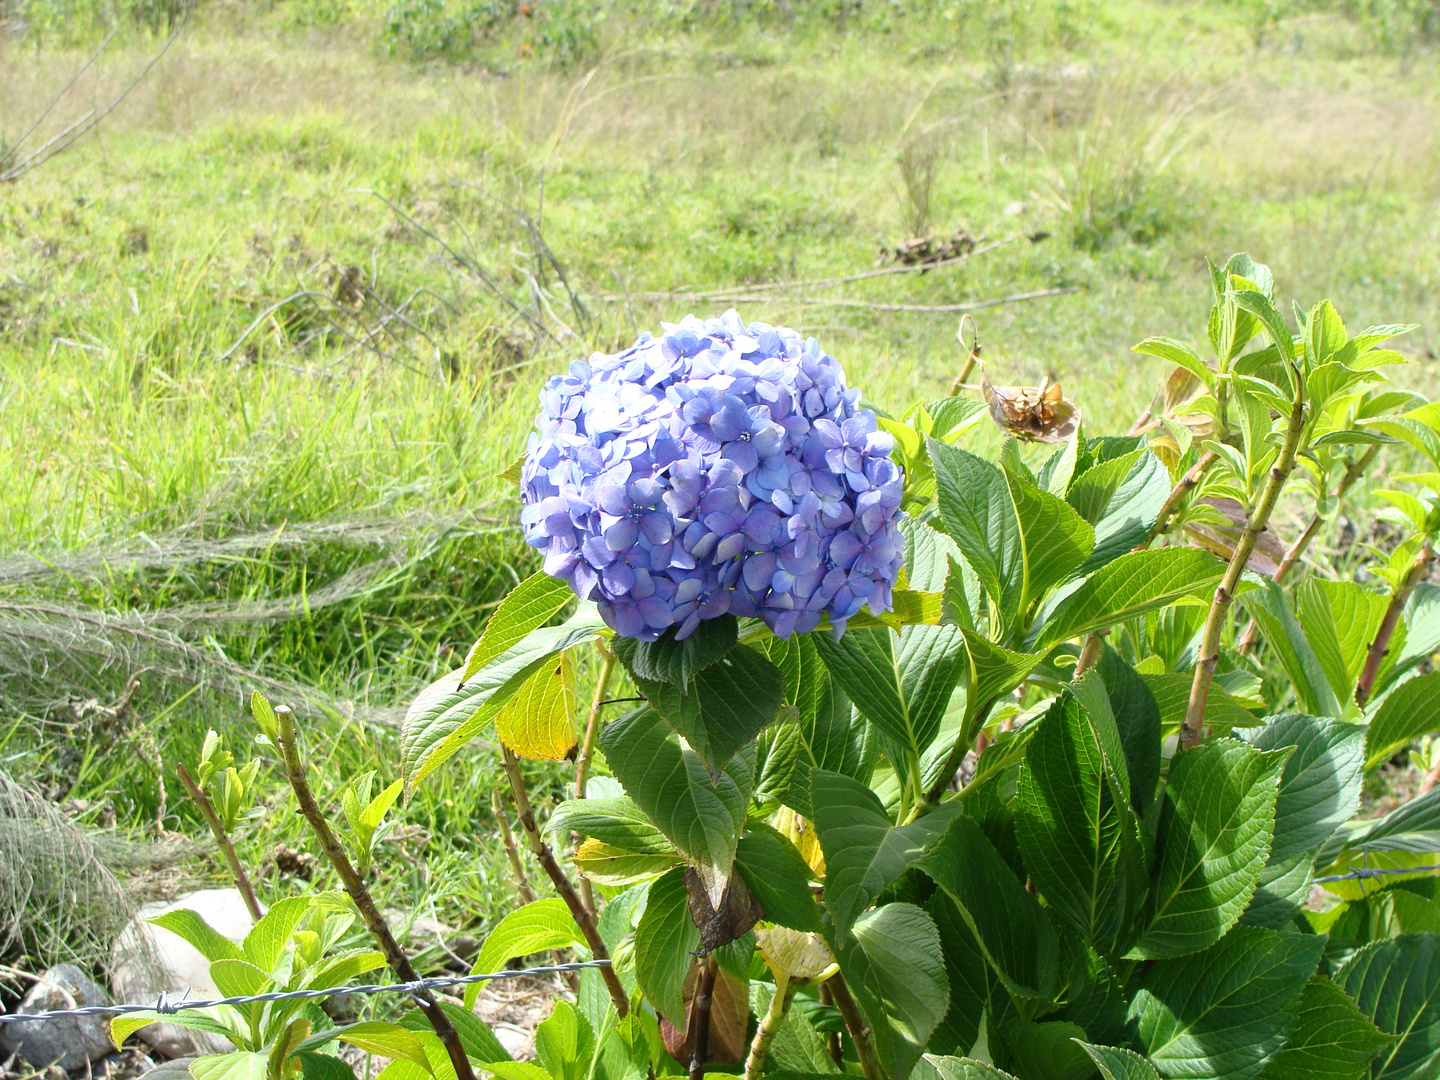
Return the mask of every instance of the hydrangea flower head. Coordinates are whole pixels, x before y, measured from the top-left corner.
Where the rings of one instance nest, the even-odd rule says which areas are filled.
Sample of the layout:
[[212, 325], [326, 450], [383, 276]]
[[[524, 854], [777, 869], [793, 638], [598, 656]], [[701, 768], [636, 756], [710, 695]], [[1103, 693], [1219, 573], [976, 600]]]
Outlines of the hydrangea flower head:
[[527, 542], [545, 553], [545, 572], [566, 581], [580, 598], [595, 601], [606, 622], [620, 635], [653, 641], [672, 626], [682, 640], [703, 620], [727, 614], [760, 618], [780, 637], [811, 630], [827, 615], [838, 636], [862, 606], [877, 614], [891, 607], [891, 591], [904, 555], [899, 528], [903, 475], [891, 458], [892, 437], [878, 430], [874, 413], [858, 405], [858, 390], [847, 388], [838, 361], [791, 329], [741, 321], [734, 310], [707, 322], [691, 316], [617, 354], [596, 354], [546, 383], [522, 472], [522, 525]]

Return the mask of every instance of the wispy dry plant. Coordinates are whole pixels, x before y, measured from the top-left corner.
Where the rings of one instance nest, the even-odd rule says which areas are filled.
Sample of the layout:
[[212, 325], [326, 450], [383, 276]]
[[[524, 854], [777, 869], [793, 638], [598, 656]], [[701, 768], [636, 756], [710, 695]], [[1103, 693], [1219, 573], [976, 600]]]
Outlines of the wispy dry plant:
[[943, 158], [943, 143], [935, 134], [923, 134], [907, 140], [896, 157], [902, 185], [902, 213], [908, 237], [916, 238], [929, 236], [933, 222], [933, 203], [935, 188]]
[[1072, 242], [1078, 247], [1095, 251], [1117, 235], [1146, 244], [1171, 228], [1180, 212], [1182, 181], [1174, 165], [1202, 128], [1196, 113], [1207, 99], [1185, 86], [1144, 84], [1132, 81], [1103, 81], [1096, 87], [1087, 122], [1073, 135], [1061, 134], [1040, 147], [1050, 165], [1048, 189], [1042, 197], [1069, 218]]

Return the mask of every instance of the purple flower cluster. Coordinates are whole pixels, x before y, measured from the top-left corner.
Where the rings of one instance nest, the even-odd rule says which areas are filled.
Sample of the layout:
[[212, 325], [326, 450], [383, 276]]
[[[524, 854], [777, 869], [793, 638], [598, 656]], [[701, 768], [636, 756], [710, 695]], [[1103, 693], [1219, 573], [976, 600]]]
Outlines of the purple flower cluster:
[[522, 525], [528, 543], [546, 553], [545, 572], [567, 581], [580, 598], [594, 600], [607, 623], [620, 635], [653, 641], [672, 625], [683, 639], [704, 619], [730, 614], [762, 618], [779, 637], [814, 629], [824, 614], [840, 634], [847, 620], [867, 604], [874, 614], [888, 609], [904, 550], [898, 529], [903, 473], [891, 459], [892, 437], [878, 430], [874, 413], [857, 405], [858, 390], [847, 389], [839, 362], [790, 329], [743, 323], [733, 309], [717, 320], [686, 319], [616, 355], [597, 354], [548, 381], [522, 473]]

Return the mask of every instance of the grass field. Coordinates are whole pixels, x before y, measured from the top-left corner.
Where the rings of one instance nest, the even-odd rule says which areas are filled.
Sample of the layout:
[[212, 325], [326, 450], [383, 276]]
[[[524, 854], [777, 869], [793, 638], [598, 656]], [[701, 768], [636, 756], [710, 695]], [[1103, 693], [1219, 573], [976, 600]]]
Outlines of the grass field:
[[[1160, 371], [1128, 348], [1153, 333], [1200, 341], [1209, 297], [1202, 260], [1242, 249], [1274, 267], [1284, 300], [1331, 297], [1350, 324], [1420, 322], [1403, 344], [1417, 389], [1440, 391], [1440, 64], [1423, 5], [1294, 8], [1244, 3], [1089, 2], [858, 4], [850, 17], [786, 17], [808, 5], [759, 5], [710, 20], [637, 15], [564, 23], [572, 4], [502, 23], [489, 40], [460, 48], [414, 11], [291, 1], [270, 7], [200, 8], [148, 76], [90, 138], [0, 191], [0, 766], [93, 823], [134, 835], [197, 828], [171, 776], [213, 725], [244, 747], [242, 692], [261, 678], [281, 697], [307, 691], [327, 783], [373, 768], [393, 779], [396, 714], [478, 634], [490, 605], [533, 566], [514, 529], [513, 497], [494, 477], [523, 446], [538, 381], [573, 357], [626, 344], [640, 328], [726, 307], [815, 334], [872, 401], [894, 407], [944, 391], [960, 359], [954, 311], [901, 310], [1051, 294], [976, 310], [993, 382], [1060, 379], [1095, 433], [1122, 430], [1147, 403]], [[452, 921], [478, 927], [509, 902], [488, 812], [494, 761], [479, 749], [411, 803], [384, 889], [395, 906], [437, 904]], [[99, 22], [49, 6], [12, 4], [11, 37], [0, 37], [0, 138], [16, 139], [99, 42]], [[131, 80], [162, 39], [129, 21], [41, 127], [40, 142]], [[812, 287], [775, 286], [871, 272], [879, 250], [921, 234], [978, 237], [972, 258], [940, 268]], [[286, 888], [273, 854], [299, 840], [298, 822], [275, 813], [244, 840], [268, 891]]]

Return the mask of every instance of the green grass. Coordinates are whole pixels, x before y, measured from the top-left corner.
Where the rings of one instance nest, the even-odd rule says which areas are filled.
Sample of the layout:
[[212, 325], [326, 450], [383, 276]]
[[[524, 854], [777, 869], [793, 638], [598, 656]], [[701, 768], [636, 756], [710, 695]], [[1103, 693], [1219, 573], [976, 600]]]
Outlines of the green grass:
[[[1124, 430], [1162, 373], [1128, 346], [1152, 333], [1197, 340], [1210, 299], [1200, 259], [1243, 249], [1275, 268], [1284, 300], [1331, 296], [1351, 325], [1416, 321], [1410, 382], [1433, 394], [1440, 322], [1440, 85], [1433, 46], [1330, 13], [1221, 4], [916, 5], [913, 16], [784, 20], [768, 8], [716, 24], [616, 15], [562, 48], [545, 23], [508, 22], [490, 39], [451, 49], [401, 47], [379, 7], [291, 2], [265, 10], [202, 8], [162, 62], [93, 138], [0, 192], [0, 546], [55, 563], [44, 575], [16, 557], [0, 560], [0, 767], [131, 831], [154, 830], [163, 770], [169, 828], [197, 829], [171, 777], [214, 725], [248, 750], [241, 691], [256, 674], [315, 692], [311, 731], [327, 786], [370, 768], [395, 775], [397, 710], [474, 639], [499, 595], [534, 566], [514, 529], [514, 498], [493, 478], [523, 446], [538, 381], [574, 357], [628, 343], [637, 330], [723, 305], [672, 293], [730, 288], [746, 317], [787, 323], [819, 337], [871, 400], [894, 407], [943, 391], [960, 359], [953, 315], [816, 303], [946, 305], [1070, 287], [1077, 292], [977, 311], [989, 377], [998, 384], [1059, 378], [1095, 433]], [[437, 903], [454, 922], [479, 926], [510, 902], [488, 806], [496, 775], [489, 750], [447, 767], [403, 812], [408, 845], [385, 863], [385, 899], [396, 907]], [[0, 41], [0, 134], [14, 137], [78, 64], [95, 27], [29, 6], [33, 36]], [[941, 234], [964, 228], [1001, 245], [962, 265], [818, 290], [750, 292], [758, 284], [863, 273], [922, 216]], [[156, 39], [126, 29], [50, 123], [64, 123], [134, 73]], [[276, 848], [303, 844], [293, 814], [274, 812], [244, 840], [244, 855], [277, 894]], [[70, 698], [118, 702], [132, 676], [140, 686], [109, 728]], [[533, 221], [585, 306], [578, 313], [524, 221]], [[281, 304], [241, 342], [261, 314], [302, 290], [330, 297]], [[408, 324], [379, 322], [408, 299]], [[386, 356], [355, 343], [363, 328]]]

